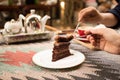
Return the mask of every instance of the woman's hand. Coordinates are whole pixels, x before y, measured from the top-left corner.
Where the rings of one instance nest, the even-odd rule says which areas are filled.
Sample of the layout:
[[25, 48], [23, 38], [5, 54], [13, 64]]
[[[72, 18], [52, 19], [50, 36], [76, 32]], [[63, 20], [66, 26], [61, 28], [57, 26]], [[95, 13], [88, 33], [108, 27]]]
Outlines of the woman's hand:
[[116, 54], [120, 54], [120, 34], [118, 34], [115, 30], [108, 28], [97, 28], [93, 29], [87, 30], [84, 32], [87, 34], [91, 34], [87, 36], [87, 38], [93, 46], [94, 46], [102, 50], [112, 53]]
[[99, 24], [97, 23], [103, 24], [108, 27], [111, 27], [115, 26], [118, 22], [118, 20], [114, 14], [107, 12], [109, 13], [101, 13], [94, 7], [88, 7], [86, 8], [81, 10], [78, 15], [78, 22], [86, 23], [95, 24]]
[[96, 8], [92, 7], [87, 7], [89, 8], [86, 8], [80, 11], [78, 17], [78, 21], [84, 23], [90, 23], [95, 24], [93, 23], [98, 23], [102, 20], [102, 16], [98, 10]]

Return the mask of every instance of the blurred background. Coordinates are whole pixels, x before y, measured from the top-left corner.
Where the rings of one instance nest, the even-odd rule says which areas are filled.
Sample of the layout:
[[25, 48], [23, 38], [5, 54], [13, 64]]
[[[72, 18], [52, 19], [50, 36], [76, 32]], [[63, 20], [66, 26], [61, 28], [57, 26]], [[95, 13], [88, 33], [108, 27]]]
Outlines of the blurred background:
[[16, 19], [17, 21], [19, 14], [23, 14], [25, 16], [29, 13], [31, 9], [35, 9], [36, 10], [36, 14], [38, 14], [42, 17], [47, 14], [48, 15], [52, 18], [47, 22], [47, 25], [50, 25], [57, 28], [62, 29], [68, 29], [75, 28], [76, 24], [77, 24], [78, 12], [82, 9], [86, 7], [91, 6], [95, 7], [101, 12], [105, 12], [111, 9], [112, 8], [114, 8], [117, 4], [115, 0], [0, 0], [0, 28], [4, 28], [4, 25], [6, 21], [10, 21], [12, 19]]

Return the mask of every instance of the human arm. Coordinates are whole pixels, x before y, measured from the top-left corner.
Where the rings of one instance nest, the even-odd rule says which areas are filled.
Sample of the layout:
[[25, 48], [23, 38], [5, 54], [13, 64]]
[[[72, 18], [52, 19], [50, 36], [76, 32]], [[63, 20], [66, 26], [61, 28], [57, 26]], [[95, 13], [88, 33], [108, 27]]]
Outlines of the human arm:
[[101, 17], [102, 17], [100, 21], [98, 22], [102, 24], [103, 24], [108, 27], [111, 27], [115, 26], [118, 22], [118, 18], [117, 20], [116, 16], [111, 13], [100, 13]]
[[[89, 7], [84, 9], [79, 12], [78, 19], [79, 22], [86, 23], [99, 24], [100, 23], [106, 25], [108, 27], [112, 27], [116, 25], [117, 23], [118, 25], [119, 18], [120, 20], [119, 14], [117, 14], [120, 10], [119, 8], [118, 10], [119, 7], [120, 8], [120, 5], [118, 6], [114, 9], [109, 12], [105, 13], [100, 13], [97, 9], [93, 7]], [[116, 9], [117, 7], [117, 10]]]
[[[102, 50], [115, 54], [120, 54], [120, 34], [115, 31], [115, 30], [108, 28], [96, 28], [94, 29], [86, 30], [85, 32], [88, 36], [87, 37], [87, 38], [93, 46], [94, 46]], [[89, 33], [91, 35], [88, 35]]]

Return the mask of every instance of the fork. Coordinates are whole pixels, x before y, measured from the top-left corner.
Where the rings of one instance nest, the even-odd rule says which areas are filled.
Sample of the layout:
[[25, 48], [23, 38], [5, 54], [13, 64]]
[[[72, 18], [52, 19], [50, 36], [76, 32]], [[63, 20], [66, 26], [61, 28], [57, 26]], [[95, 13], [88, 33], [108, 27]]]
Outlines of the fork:
[[79, 22], [78, 22], [76, 27], [73, 33], [74, 37], [75, 36], [75, 32], [76, 32], [81, 23]]

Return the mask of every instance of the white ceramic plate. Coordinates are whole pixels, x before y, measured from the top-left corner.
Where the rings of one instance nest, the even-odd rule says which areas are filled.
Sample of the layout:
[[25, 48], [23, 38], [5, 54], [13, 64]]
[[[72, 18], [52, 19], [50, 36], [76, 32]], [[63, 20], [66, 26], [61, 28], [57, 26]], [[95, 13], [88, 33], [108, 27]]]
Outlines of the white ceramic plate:
[[74, 50], [70, 50], [71, 54], [74, 54], [70, 56], [69, 56], [54, 62], [52, 62], [52, 50], [44, 50], [46, 51], [42, 51], [35, 54], [32, 59], [35, 64], [42, 67], [54, 69], [58, 69], [69, 68], [76, 66], [80, 64], [85, 60], [85, 56], [80, 52]]

